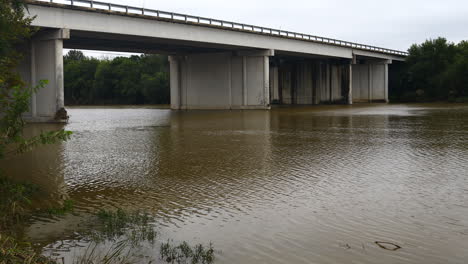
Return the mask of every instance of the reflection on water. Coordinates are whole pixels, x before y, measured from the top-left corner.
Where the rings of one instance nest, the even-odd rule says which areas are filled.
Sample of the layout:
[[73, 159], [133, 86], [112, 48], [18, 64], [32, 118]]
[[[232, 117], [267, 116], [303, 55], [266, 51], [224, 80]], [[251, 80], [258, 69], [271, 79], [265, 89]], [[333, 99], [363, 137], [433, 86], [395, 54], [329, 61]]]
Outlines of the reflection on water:
[[[222, 253], [218, 255], [218, 263], [464, 263], [468, 260], [468, 105], [357, 105], [274, 109], [270, 111], [205, 111], [175, 112], [159, 109], [93, 108], [70, 108], [71, 120], [65, 129], [74, 131], [73, 139], [66, 143], [29, 154], [1, 165], [12, 174], [23, 177], [32, 173], [33, 181], [47, 187], [51, 198], [67, 196], [75, 200], [79, 212], [92, 212], [100, 208], [121, 207], [131, 209], [145, 209], [155, 214], [161, 226], [161, 233], [176, 240], [198, 242], [212, 241]], [[58, 219], [36, 219], [27, 232], [36, 241], [45, 245], [72, 236], [80, 221], [76, 215]], [[395, 242], [403, 248], [397, 251], [387, 251], [378, 247], [374, 241]]]

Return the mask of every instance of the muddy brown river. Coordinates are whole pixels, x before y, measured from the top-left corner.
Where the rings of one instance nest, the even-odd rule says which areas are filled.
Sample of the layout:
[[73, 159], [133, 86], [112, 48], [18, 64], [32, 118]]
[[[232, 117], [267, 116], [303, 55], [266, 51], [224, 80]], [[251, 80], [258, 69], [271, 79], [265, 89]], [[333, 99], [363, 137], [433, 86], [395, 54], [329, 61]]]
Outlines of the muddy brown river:
[[[145, 209], [155, 216], [162, 239], [195, 243], [212, 241], [217, 253], [215, 263], [468, 263], [468, 105], [449, 104], [395, 105], [367, 105], [278, 108], [268, 111], [172, 111], [165, 109], [126, 107], [69, 107], [70, 120], [65, 129], [75, 132], [71, 141], [39, 150], [10, 160], [1, 166], [11, 175], [32, 181], [46, 190], [45, 201], [69, 198], [75, 201], [76, 211], [84, 214], [103, 208]], [[23, 232], [36, 243], [47, 248], [73, 239], [83, 215], [71, 214], [61, 217], [37, 217]], [[402, 247], [394, 252], [377, 246], [375, 241], [390, 242]], [[30, 132], [53, 128], [58, 125], [35, 125], [28, 127]], [[73, 247], [54, 254], [71, 260]]]

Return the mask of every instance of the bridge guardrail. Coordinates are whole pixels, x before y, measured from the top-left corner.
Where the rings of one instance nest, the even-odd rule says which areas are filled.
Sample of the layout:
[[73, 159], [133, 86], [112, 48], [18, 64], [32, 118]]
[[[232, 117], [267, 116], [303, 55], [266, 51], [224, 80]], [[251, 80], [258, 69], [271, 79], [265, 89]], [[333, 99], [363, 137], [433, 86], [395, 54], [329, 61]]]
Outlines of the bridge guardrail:
[[227, 29], [264, 34], [269, 35], [308, 41], [326, 44], [346, 47], [401, 56], [408, 56], [407, 52], [389, 49], [368, 45], [335, 39], [300, 33], [252, 25], [203, 17], [189, 15], [171, 12], [130, 6], [91, 0], [32, 0], [28, 2], [38, 2], [62, 4], [73, 6], [93, 8], [98, 9], [117, 12], [122, 12], [128, 14], [136, 14], [155, 17], [180, 23], [185, 23], [196, 24], [219, 27]]

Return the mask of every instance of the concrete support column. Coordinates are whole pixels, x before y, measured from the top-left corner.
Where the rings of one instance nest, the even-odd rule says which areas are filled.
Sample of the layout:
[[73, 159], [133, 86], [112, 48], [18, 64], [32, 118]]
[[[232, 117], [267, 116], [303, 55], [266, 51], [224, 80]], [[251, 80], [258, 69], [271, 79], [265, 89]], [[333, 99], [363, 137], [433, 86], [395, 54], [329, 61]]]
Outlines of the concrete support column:
[[276, 101], [278, 102], [280, 98], [279, 93], [279, 85], [278, 72], [278, 68], [279, 67], [275, 66], [271, 68], [270, 69], [270, 83], [271, 87], [270, 92], [271, 99], [270, 97], [270, 102]]
[[349, 78], [348, 83], [349, 81], [348, 88], [349, 86], [348, 94], [348, 98], [347, 103], [350, 105], [354, 104], [353, 103], [353, 65], [351, 64], [349, 64]]
[[373, 69], [372, 64], [368, 64], [368, 102], [371, 103], [373, 99], [373, 95], [372, 97], [373, 91]]
[[269, 56], [264, 56], [264, 67], [263, 71], [264, 77], [264, 96], [263, 103], [267, 108], [270, 104], [270, 69], [269, 60], [270, 60]]
[[175, 56], [169, 56], [170, 70], [170, 91], [171, 109], [177, 110], [181, 108], [181, 96], [180, 65], [180, 58]]
[[228, 87], [229, 93], [228, 91], [229, 101], [228, 99], [229, 105], [229, 109], [232, 109], [233, 105], [233, 95], [232, 82], [232, 78], [233, 72], [232, 74], [233, 68], [233, 59], [230, 55], [228, 65]]
[[[30, 59], [30, 82], [31, 86], [33, 86], [37, 84], [36, 73], [36, 68], [35, 70], [36, 65], [35, 58], [35, 47], [34, 42], [31, 42]], [[37, 102], [36, 93], [33, 93], [31, 99], [31, 104], [30, 109], [32, 118], [37, 118]]]
[[384, 82], [385, 86], [385, 102], [388, 103], [389, 103], [388, 87], [389, 83], [387, 82], [389, 82], [388, 71], [388, 63], [386, 63], [384, 64], [385, 70], [384, 68], [385, 80]]
[[57, 106], [57, 110], [65, 108], [64, 107], [64, 75], [63, 54], [63, 40], [56, 39], [54, 40], [55, 44], [55, 50], [56, 56], [55, 54], [56, 76], [55, 82], [56, 84], [56, 88]]
[[327, 66], [327, 73], [328, 95], [328, 99], [329, 103], [332, 103], [333, 99], [333, 95], [332, 78], [333, 78], [332, 71], [332, 67], [331, 63], [328, 63]]
[[34, 122], [43, 122], [62, 121], [66, 119], [67, 115], [64, 106], [64, 85], [63, 62], [63, 40], [69, 38], [70, 34], [69, 30], [65, 29], [54, 29], [40, 32], [31, 40], [29, 58], [25, 58], [29, 63], [29, 69], [20, 71], [24, 79], [29, 80], [30, 87], [35, 87], [40, 80], [47, 80], [48, 84], [31, 97], [31, 107], [29, 115], [25, 116], [26, 120]]
[[242, 56], [242, 93], [243, 101], [242, 105], [245, 106], [249, 105], [248, 104], [247, 81], [247, 58], [246, 56]]
[[322, 102], [323, 86], [323, 79], [322, 66], [322, 62], [319, 61], [317, 64], [318, 69], [317, 72], [317, 79], [316, 84], [317, 82], [316, 89], [315, 104], [320, 104], [321, 100]]

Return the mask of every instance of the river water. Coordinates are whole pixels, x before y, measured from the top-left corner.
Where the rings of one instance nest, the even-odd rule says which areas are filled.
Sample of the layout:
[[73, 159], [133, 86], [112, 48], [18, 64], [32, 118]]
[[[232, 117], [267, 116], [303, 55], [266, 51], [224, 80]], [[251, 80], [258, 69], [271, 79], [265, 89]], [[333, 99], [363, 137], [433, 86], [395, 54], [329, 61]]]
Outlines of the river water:
[[[144, 209], [155, 215], [161, 235], [178, 241], [186, 240], [194, 243], [212, 241], [217, 252], [217, 263], [468, 263], [468, 105], [376, 105], [279, 108], [268, 111], [175, 111], [147, 108], [93, 108], [77, 107], [69, 108], [70, 121], [65, 128], [74, 132], [71, 141], [39, 150], [8, 161], [4, 166], [11, 175], [33, 181], [47, 191], [44, 199], [73, 199], [78, 212], [90, 212], [103, 208]], [[72, 239], [81, 217], [70, 215], [61, 217], [35, 219], [25, 232], [33, 241], [45, 246], [64, 239]], [[375, 241], [392, 242], [402, 248], [393, 252], [380, 248]], [[58, 127], [54, 125], [33, 125], [28, 130], [36, 131]]]

